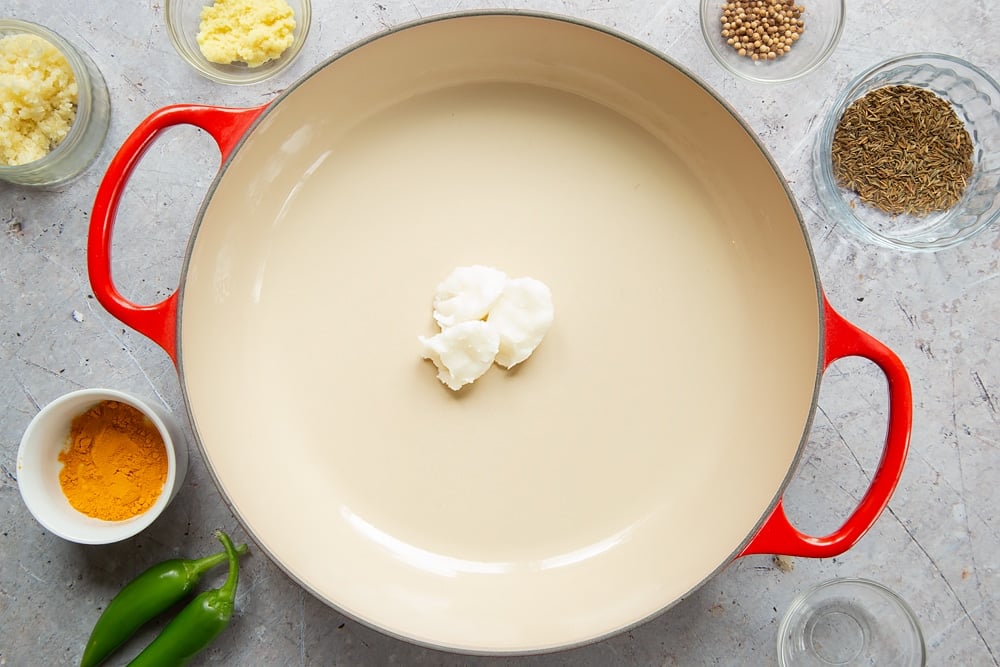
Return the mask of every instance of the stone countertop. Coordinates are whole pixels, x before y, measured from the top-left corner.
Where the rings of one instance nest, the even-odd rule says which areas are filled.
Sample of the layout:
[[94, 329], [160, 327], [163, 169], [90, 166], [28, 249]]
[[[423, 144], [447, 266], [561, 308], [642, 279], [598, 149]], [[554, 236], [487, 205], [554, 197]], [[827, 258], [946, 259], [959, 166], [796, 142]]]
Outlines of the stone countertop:
[[[861, 70], [892, 55], [928, 50], [956, 55], [1000, 76], [1000, 16], [987, 1], [863, 0], [850, 1], [844, 36], [831, 59], [815, 72], [789, 85], [763, 86], [735, 78], [715, 64], [702, 40], [695, 0], [629, 1], [505, 0], [493, 5], [462, 1], [421, 0], [399, 3], [314, 1], [312, 31], [298, 61], [274, 81], [243, 87], [225, 87], [201, 78], [175, 54], [168, 39], [160, 0], [136, 3], [6, 0], [0, 14], [48, 25], [93, 57], [107, 80], [114, 110], [105, 150], [86, 175], [64, 187], [36, 190], [0, 184], [0, 529], [0, 665], [76, 664], [98, 611], [124, 582], [155, 561], [213, 551], [212, 529], [220, 527], [245, 540], [195, 448], [184, 490], [162, 518], [139, 537], [115, 545], [91, 548], [68, 543], [42, 530], [25, 508], [17, 489], [16, 456], [21, 433], [39, 408], [66, 391], [104, 385], [150, 398], [185, 420], [178, 377], [164, 352], [108, 315], [91, 295], [85, 260], [87, 222], [96, 186], [115, 149], [146, 114], [176, 101], [237, 106], [260, 105], [329, 56], [364, 37], [422, 16], [484, 6], [550, 11], [605, 25], [657, 48], [696, 74], [732, 104], [766, 144], [798, 200], [814, 250], [822, 284], [834, 308], [898, 352], [912, 377], [915, 410], [911, 454], [892, 504], [862, 541], [842, 556], [823, 560], [791, 559], [789, 569], [762, 555], [741, 558], [666, 613], [626, 633], [571, 651], [521, 658], [468, 658], [412, 646], [345, 618], [312, 597], [263, 556], [246, 558], [234, 624], [197, 660], [197, 664], [364, 665], [406, 664], [623, 665], [775, 664], [777, 626], [795, 595], [831, 577], [865, 577], [884, 583], [910, 603], [920, 620], [931, 664], [996, 665], [1000, 656], [1000, 424], [1000, 268], [1000, 227], [958, 248], [932, 254], [903, 254], [858, 242], [821, 213], [810, 175], [810, 150], [819, 125], [837, 93]], [[209, 137], [192, 128], [176, 128], [155, 143], [126, 193], [115, 239], [115, 275], [123, 291], [139, 303], [160, 300], [176, 286], [191, 225], [219, 161]], [[806, 531], [830, 531], [852, 509], [867, 486], [879, 455], [885, 411], [884, 382], [870, 362], [850, 359], [835, 363], [823, 381], [813, 430], [785, 499], [793, 520]]]

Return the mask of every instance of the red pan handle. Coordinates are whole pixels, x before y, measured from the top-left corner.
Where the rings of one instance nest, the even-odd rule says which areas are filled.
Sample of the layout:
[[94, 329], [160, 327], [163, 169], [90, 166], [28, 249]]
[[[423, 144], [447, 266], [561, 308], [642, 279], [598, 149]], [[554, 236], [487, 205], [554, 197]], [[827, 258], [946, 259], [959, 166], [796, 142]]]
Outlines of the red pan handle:
[[856, 509], [840, 528], [825, 537], [809, 536], [796, 529], [788, 519], [780, 499], [759, 530], [739, 556], [754, 554], [777, 554], [821, 558], [839, 555], [852, 547], [871, 527], [887, 505], [901, 475], [908, 448], [912, 423], [912, 396], [908, 374], [898, 357], [884, 345], [851, 324], [835, 312], [824, 296], [825, 324], [825, 347], [824, 370], [833, 362], [844, 357], [859, 356], [873, 361], [884, 373], [888, 381], [889, 403], [888, 427], [884, 449], [870, 486]]
[[144, 153], [163, 130], [173, 126], [185, 124], [201, 128], [214, 138], [221, 152], [221, 162], [225, 161], [251, 125], [268, 105], [249, 108], [230, 108], [199, 105], [171, 105], [153, 112], [132, 132], [112, 159], [96, 194], [90, 222], [87, 254], [89, 278], [96, 298], [113, 316], [151, 339], [166, 351], [176, 366], [177, 291], [158, 303], [139, 306], [125, 298], [114, 285], [111, 273], [111, 253], [112, 231], [125, 186]]

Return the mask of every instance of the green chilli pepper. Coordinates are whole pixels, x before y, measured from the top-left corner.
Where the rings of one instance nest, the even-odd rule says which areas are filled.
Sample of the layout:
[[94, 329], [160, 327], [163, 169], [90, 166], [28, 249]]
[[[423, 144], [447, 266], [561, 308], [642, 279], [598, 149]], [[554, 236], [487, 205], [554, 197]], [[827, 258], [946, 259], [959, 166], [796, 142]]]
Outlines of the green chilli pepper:
[[233, 615], [239, 568], [239, 556], [230, 539], [225, 533], [217, 530], [216, 535], [226, 548], [229, 564], [229, 571], [226, 581], [219, 588], [200, 593], [170, 621], [160, 634], [130, 663], [128, 667], [179, 667], [186, 664], [217, 637], [228, 625]]
[[[204, 573], [228, 559], [228, 553], [224, 551], [199, 559], [173, 559], [154, 565], [127, 584], [109, 603], [95, 625], [81, 659], [80, 667], [95, 667], [104, 661], [142, 626], [184, 598], [197, 584]], [[246, 553], [248, 547], [243, 543], [236, 551], [241, 555]]]

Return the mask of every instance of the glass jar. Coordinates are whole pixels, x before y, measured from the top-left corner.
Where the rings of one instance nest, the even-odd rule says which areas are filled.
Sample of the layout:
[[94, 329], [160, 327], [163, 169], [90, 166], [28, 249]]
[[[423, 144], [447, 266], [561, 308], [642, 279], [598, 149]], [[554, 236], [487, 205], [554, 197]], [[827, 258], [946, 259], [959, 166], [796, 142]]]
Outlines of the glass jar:
[[34, 35], [47, 41], [65, 57], [74, 74], [78, 88], [76, 112], [68, 133], [61, 142], [39, 159], [19, 165], [0, 164], [0, 180], [16, 184], [38, 186], [62, 183], [80, 174], [92, 163], [99, 153], [107, 133], [110, 117], [110, 104], [108, 91], [104, 78], [92, 59], [57, 34], [42, 26], [30, 22], [13, 19], [0, 19], [0, 38], [20, 34]]

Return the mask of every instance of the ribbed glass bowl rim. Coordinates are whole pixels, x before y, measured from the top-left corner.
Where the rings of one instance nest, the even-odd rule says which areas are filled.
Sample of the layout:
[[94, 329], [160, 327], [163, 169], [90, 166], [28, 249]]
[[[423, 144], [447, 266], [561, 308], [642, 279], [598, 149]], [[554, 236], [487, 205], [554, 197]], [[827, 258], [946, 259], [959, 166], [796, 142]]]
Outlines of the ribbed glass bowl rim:
[[870, 589], [882, 597], [890, 601], [897, 606], [908, 621], [919, 646], [921, 659], [919, 664], [926, 665], [926, 643], [916, 614], [910, 605], [894, 591], [883, 584], [872, 580], [860, 577], [840, 577], [821, 582], [800, 593], [789, 605], [780, 622], [777, 635], [777, 654], [779, 667], [794, 667], [796, 666], [786, 661], [783, 652], [787, 634], [793, 622], [797, 620], [800, 611], [808, 601], [818, 593], [830, 588], [847, 585]]
[[[867, 83], [880, 72], [892, 70], [900, 66], [926, 64], [939, 64], [955, 70], [957, 76], [968, 79], [962, 69], [982, 79], [989, 88], [986, 93], [991, 100], [995, 113], [1000, 114], [997, 106], [1000, 101], [1000, 84], [990, 75], [981, 68], [959, 57], [936, 52], [916, 52], [893, 57], [873, 65], [856, 76], [838, 95], [824, 119], [816, 138], [813, 173], [820, 202], [837, 223], [844, 222], [853, 231], [865, 240], [893, 249], [923, 252], [931, 252], [957, 246], [989, 228], [1000, 218], [1000, 209], [959, 234], [941, 241], [929, 243], [909, 242], [876, 232], [859, 219], [839, 193], [842, 189], [837, 183], [832, 171], [832, 143], [834, 131], [848, 105], [859, 97], [858, 92], [865, 89]], [[957, 214], [960, 210], [957, 206], [946, 214], [947, 218]]]
[[164, 19], [171, 44], [182, 59], [203, 76], [215, 82], [230, 85], [248, 85], [262, 82], [275, 76], [289, 67], [297, 58], [308, 36], [312, 22], [311, 9], [311, 0], [298, 0], [301, 4], [301, 12], [296, 16], [297, 26], [300, 31], [294, 42], [282, 56], [283, 60], [275, 64], [264, 64], [257, 68], [254, 75], [242, 76], [231, 76], [190, 50], [177, 32], [182, 28], [174, 23], [179, 15], [176, 10], [177, 5], [195, 0], [164, 0]]
[[721, 54], [713, 40], [712, 23], [709, 17], [708, 11], [713, 4], [719, 4], [719, 0], [700, 0], [699, 7], [699, 19], [702, 35], [706, 45], [713, 58], [726, 70], [749, 81], [767, 84], [782, 84], [798, 79], [814, 71], [826, 62], [838, 46], [845, 26], [847, 0], [836, 0], [840, 8], [838, 13], [837, 22], [834, 31], [824, 49], [808, 64], [786, 76], [774, 78], [756, 76], [746, 71], [733, 67]]

